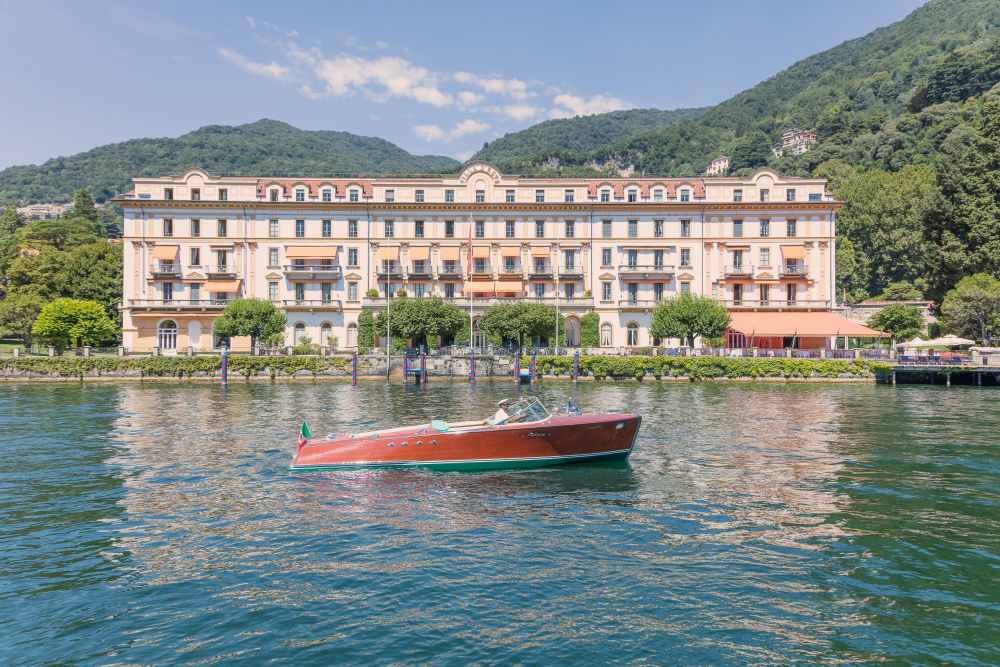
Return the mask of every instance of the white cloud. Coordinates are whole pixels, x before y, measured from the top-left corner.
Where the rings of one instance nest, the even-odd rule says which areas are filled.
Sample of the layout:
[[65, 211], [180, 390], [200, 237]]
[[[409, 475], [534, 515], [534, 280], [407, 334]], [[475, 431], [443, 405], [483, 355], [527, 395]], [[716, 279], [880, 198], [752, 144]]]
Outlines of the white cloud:
[[581, 97], [563, 93], [555, 96], [552, 102], [557, 106], [549, 111], [549, 115], [553, 118], [561, 118], [573, 116], [582, 116], [603, 113], [618, 110], [632, 108], [632, 105], [609, 94], [598, 94], [587, 100]]
[[478, 104], [486, 97], [482, 94], [473, 92], [474, 91], [460, 91], [456, 96], [459, 104], [461, 107], [468, 108]]
[[450, 130], [445, 130], [437, 125], [417, 125], [412, 128], [415, 134], [419, 137], [429, 142], [442, 140], [448, 142], [465, 135], [484, 131], [492, 127], [488, 124], [471, 118], [459, 122]]
[[220, 47], [217, 52], [227, 60], [241, 68], [251, 73], [269, 78], [280, 80], [287, 79], [291, 72], [289, 68], [281, 65], [274, 61], [269, 64], [258, 63], [248, 60], [243, 56], [228, 49]]
[[483, 89], [487, 93], [505, 95], [521, 101], [532, 95], [527, 88], [527, 83], [518, 79], [485, 78], [468, 72], [460, 71], [454, 74], [452, 78], [461, 83], [476, 85]]
[[453, 157], [461, 162], [465, 162], [474, 155], [476, 151], [462, 151], [457, 153], [453, 154]]
[[518, 121], [523, 121], [532, 119], [538, 111], [536, 107], [529, 105], [506, 105], [502, 110], [504, 114]]
[[252, 28], [256, 28], [256, 23], [253, 17], [251, 16], [246, 16], [245, 19], [246, 23]]
[[360, 91], [367, 92], [380, 102], [395, 97], [408, 98], [441, 108], [454, 102], [454, 97], [438, 87], [439, 76], [426, 69], [396, 56], [385, 56], [370, 60], [361, 57], [344, 55], [326, 59], [316, 51], [308, 52], [293, 47], [288, 54], [309, 66], [313, 72], [325, 85], [325, 91], [328, 96], [351, 96]]

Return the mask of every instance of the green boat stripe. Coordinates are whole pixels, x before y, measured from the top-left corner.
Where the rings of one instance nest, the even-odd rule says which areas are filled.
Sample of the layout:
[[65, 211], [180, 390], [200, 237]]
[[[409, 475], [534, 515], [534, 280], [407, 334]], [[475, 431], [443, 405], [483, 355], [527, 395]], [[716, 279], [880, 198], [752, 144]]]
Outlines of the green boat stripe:
[[301, 471], [340, 469], [353, 468], [357, 469], [413, 467], [424, 467], [428, 468], [451, 467], [458, 469], [483, 466], [526, 467], [577, 461], [589, 459], [612, 458], [627, 456], [631, 452], [631, 447], [627, 449], [596, 453], [555, 456], [511, 458], [449, 460], [423, 460], [341, 463], [333, 464], [290, 465], [290, 470]]

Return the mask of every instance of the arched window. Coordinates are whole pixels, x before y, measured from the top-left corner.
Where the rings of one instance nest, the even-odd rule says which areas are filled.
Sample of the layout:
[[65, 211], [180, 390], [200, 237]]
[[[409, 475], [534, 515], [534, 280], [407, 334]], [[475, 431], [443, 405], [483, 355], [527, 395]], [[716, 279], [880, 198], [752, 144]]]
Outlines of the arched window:
[[632, 322], [627, 325], [627, 346], [637, 346], [638, 344], [639, 333], [638, 332], [638, 324]]
[[332, 328], [331, 323], [325, 322], [321, 325], [320, 334], [320, 338], [319, 345], [333, 345], [332, 339]]
[[157, 346], [163, 350], [174, 350], [177, 346], [177, 326], [175, 320], [164, 320], [157, 326]]
[[300, 340], [306, 336], [304, 323], [299, 322], [295, 324], [294, 329], [294, 336], [293, 345], [297, 345], [302, 344], [302, 340]]
[[613, 329], [610, 323], [605, 322], [601, 326], [601, 347], [612, 347], [612, 333]]
[[347, 347], [356, 347], [357, 343], [358, 329], [357, 324], [352, 322], [348, 325], [347, 332]]

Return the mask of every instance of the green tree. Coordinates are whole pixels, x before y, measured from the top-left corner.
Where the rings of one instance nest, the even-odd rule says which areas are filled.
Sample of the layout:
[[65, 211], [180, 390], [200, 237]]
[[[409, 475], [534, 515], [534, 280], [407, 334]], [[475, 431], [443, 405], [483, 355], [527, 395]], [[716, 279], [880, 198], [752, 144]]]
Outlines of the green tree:
[[37, 294], [29, 291], [10, 293], [0, 303], [0, 332], [3, 336], [17, 339], [28, 345], [32, 342], [32, 329], [37, 318], [45, 305], [45, 300]]
[[91, 300], [101, 303], [112, 320], [120, 323], [120, 315], [117, 304], [122, 300], [123, 271], [123, 244], [101, 240], [97, 242], [77, 247], [65, 254], [60, 278], [64, 281], [63, 295], [75, 298]]
[[3, 213], [0, 217], [0, 240], [11, 237], [14, 233], [24, 225], [24, 221], [21, 215], [17, 211], [15, 206], [10, 205], [5, 208]]
[[925, 333], [926, 327], [921, 310], [917, 307], [906, 304], [890, 304], [869, 319], [868, 326], [875, 330], [887, 332], [898, 341], [908, 341], [917, 336]]
[[46, 305], [39, 314], [32, 329], [32, 335], [53, 345], [64, 347], [72, 345], [95, 345], [113, 340], [118, 332], [101, 305], [96, 302], [69, 298], [63, 298]]
[[251, 349], [256, 349], [258, 341], [265, 341], [284, 331], [285, 325], [285, 315], [269, 301], [253, 298], [237, 298], [229, 302], [214, 323], [215, 335], [224, 337], [250, 336]]
[[598, 347], [600, 343], [599, 333], [600, 317], [597, 312], [591, 311], [580, 317], [581, 337], [581, 346], [585, 348], [591, 348]]
[[93, 199], [89, 192], [85, 189], [76, 189], [74, 197], [74, 202], [73, 213], [74, 217], [79, 217], [84, 218], [96, 223], [98, 219], [98, 213]]
[[922, 290], [918, 286], [913, 284], [908, 281], [898, 281], [890, 284], [883, 293], [879, 296], [879, 300], [908, 301], [919, 300], [923, 298]]
[[715, 338], [723, 336], [729, 328], [730, 318], [728, 311], [714, 300], [708, 297], [695, 296], [685, 293], [673, 298], [662, 301], [653, 312], [649, 332], [652, 337], [667, 338], [676, 338], [687, 341], [688, 347], [694, 347], [694, 337]]
[[741, 169], [748, 169], [752, 170], [767, 165], [773, 157], [773, 153], [771, 149], [771, 143], [765, 133], [759, 130], [752, 130], [744, 135], [734, 146], [731, 156], [729, 171], [734, 172]]
[[364, 309], [358, 316], [358, 324], [357, 343], [359, 352], [365, 354], [370, 352], [374, 347], [374, 318], [372, 312]]
[[524, 347], [525, 339], [538, 338], [546, 338], [554, 341], [557, 335], [561, 344], [564, 318], [560, 315], [557, 329], [557, 312], [554, 306], [521, 302], [492, 306], [486, 309], [479, 321], [479, 330], [489, 337], [499, 340], [517, 340], [519, 347]]
[[[411, 339], [416, 343], [433, 341], [437, 336], [452, 336], [461, 328], [466, 319], [464, 312], [458, 307], [443, 301], [440, 297], [422, 298], [410, 298], [402, 297], [393, 300], [389, 308], [389, 331], [392, 337], [404, 340]], [[386, 330], [385, 311], [380, 311], [374, 321], [375, 330], [382, 331]]]
[[974, 338], [987, 346], [1000, 342], [1000, 280], [986, 273], [979, 273], [962, 278], [955, 287], [946, 294], [941, 307], [941, 322], [947, 330], [958, 335]]

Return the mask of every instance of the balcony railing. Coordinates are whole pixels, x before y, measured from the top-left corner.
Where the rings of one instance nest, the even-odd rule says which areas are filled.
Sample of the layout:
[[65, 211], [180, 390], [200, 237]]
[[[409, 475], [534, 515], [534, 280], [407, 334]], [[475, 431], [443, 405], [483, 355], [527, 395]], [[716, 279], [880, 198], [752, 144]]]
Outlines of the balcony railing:
[[216, 311], [221, 310], [229, 303], [228, 299], [203, 299], [195, 300], [173, 299], [129, 299], [120, 309], [128, 308], [134, 310], [159, 311], [199, 311]]
[[582, 277], [584, 271], [582, 265], [571, 265], [569, 266], [563, 266], [559, 267], [559, 272], [560, 276], [578, 276]]
[[662, 300], [652, 299], [626, 298], [628, 299], [619, 300], [618, 304], [620, 309], [625, 310], [650, 310], [656, 307]]
[[[584, 297], [580, 296], [555, 298], [551, 296], [541, 297], [532, 296], [494, 297], [473, 297], [472, 301], [473, 307], [486, 307], [496, 305], [524, 302], [540, 303], [548, 305], [556, 305], [557, 301], [560, 307], [570, 308], [579, 307], [592, 307], [594, 303], [593, 297]], [[469, 306], [469, 297], [457, 295], [453, 297], [446, 297], [443, 301], [459, 306]]]
[[290, 276], [321, 278], [321, 277], [338, 278], [342, 275], [342, 267], [338, 264], [318, 264], [315, 263], [311, 264], [300, 264], [284, 265], [283, 271]]
[[178, 262], [154, 262], [150, 268], [150, 272], [153, 276], [162, 277], [181, 277], [182, 269], [182, 265]]
[[741, 264], [737, 265], [727, 265], [724, 269], [724, 274], [727, 276], [748, 275], [752, 275], [754, 271], [754, 267], [749, 264]]
[[530, 276], [549, 276], [553, 275], [553, 267], [550, 263], [538, 264], [534, 263], [529, 265], [528, 272]]
[[518, 276], [522, 275], [523, 271], [522, 265], [518, 264], [512, 265], [503, 265], [499, 267], [499, 273], [502, 275], [511, 276], [515, 275]]
[[785, 298], [771, 298], [767, 299], [725, 299], [720, 301], [726, 308], [739, 309], [753, 309], [757, 308], [778, 309], [827, 309], [833, 307], [834, 304], [829, 300], [811, 300], [797, 299], [789, 300]]
[[417, 264], [415, 263], [410, 265], [408, 272], [409, 277], [413, 277], [420, 276], [425, 277], [430, 276], [432, 272], [430, 263], [423, 263]]
[[480, 263], [472, 262], [472, 275], [488, 275], [492, 274], [492, 264], [487, 262], [488, 263]]
[[618, 270], [619, 276], [639, 277], [650, 278], [659, 277], [670, 278], [674, 273], [674, 266], [663, 264], [642, 265], [634, 264], [627, 264], [625, 265], [619, 265]]
[[218, 277], [235, 278], [236, 276], [237, 270], [235, 265], [214, 265], [206, 267], [206, 274], [210, 277]]
[[779, 276], [803, 276], [807, 275], [807, 265], [804, 263], [799, 263], [795, 264], [787, 264], [779, 267]]
[[282, 307], [286, 310], [334, 310], [338, 311], [342, 309], [342, 304], [340, 300], [328, 299], [288, 299], [281, 302]]
[[453, 264], [446, 264], [440, 265], [438, 269], [439, 277], [451, 277], [460, 278], [463, 274], [463, 267], [457, 262]]
[[384, 276], [393, 277], [391, 276], [401, 277], [403, 273], [401, 264], [379, 264], [376, 268], [376, 272], [378, 276]]

